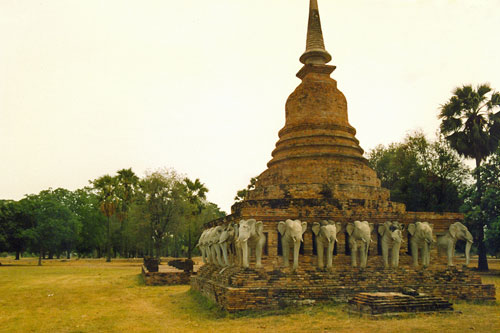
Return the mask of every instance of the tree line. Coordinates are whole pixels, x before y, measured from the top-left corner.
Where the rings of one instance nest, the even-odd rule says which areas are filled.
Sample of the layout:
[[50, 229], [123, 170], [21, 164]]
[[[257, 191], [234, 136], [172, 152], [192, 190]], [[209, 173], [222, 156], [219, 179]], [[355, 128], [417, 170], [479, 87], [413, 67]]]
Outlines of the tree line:
[[22, 200], [0, 200], [0, 252], [11, 253], [18, 259], [23, 255], [38, 255], [40, 265], [43, 258], [65, 257], [69, 258], [73, 253], [79, 257], [106, 258], [107, 262], [116, 257], [127, 258], [149, 256], [184, 256], [191, 257], [202, 228], [201, 224], [226, 215], [216, 205], [206, 200], [207, 187], [198, 179], [194, 180], [181, 176], [175, 170], [163, 169], [148, 173], [140, 179], [131, 169], [121, 169], [114, 175], [105, 175], [91, 181], [89, 186], [73, 191], [61, 188], [44, 190], [37, 194], [26, 195]]

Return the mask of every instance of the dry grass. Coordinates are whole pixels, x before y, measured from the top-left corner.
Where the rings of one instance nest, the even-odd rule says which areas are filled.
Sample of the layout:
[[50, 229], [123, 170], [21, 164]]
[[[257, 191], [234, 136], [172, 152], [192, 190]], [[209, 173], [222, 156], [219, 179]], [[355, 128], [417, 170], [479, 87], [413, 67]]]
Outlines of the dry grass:
[[[482, 279], [487, 283], [495, 283], [497, 290], [497, 303], [488, 305], [461, 303], [455, 304], [455, 309], [463, 313], [450, 315], [421, 315], [404, 319], [387, 319], [373, 320], [345, 314], [342, 305], [326, 305], [262, 313], [228, 314], [218, 309], [190, 291], [188, 286], [148, 287], [143, 285], [140, 276], [140, 260], [120, 260], [109, 263], [99, 260], [46, 261], [44, 266], [37, 268], [35, 260], [22, 260], [20, 265], [12, 265], [13, 261], [2, 259], [0, 269], [0, 332], [187, 332], [260, 332], [264, 331], [287, 332], [460, 332], [468, 331], [485, 332], [500, 332], [500, 276], [487, 276]], [[491, 268], [500, 268], [500, 262]]]

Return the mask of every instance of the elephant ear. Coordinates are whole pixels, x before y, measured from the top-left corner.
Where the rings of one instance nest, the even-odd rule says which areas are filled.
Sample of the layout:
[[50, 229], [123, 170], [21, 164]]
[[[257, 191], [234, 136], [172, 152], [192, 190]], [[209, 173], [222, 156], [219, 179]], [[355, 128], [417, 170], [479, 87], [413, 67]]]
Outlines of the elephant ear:
[[354, 224], [350, 223], [348, 223], [346, 227], [346, 230], [349, 235], [353, 235], [352, 234], [354, 230]]
[[315, 235], [317, 236], [319, 234], [320, 228], [320, 223], [316, 222], [314, 222], [312, 226], [312, 230]]
[[384, 223], [384, 225], [379, 225], [378, 228], [378, 233], [381, 235], [379, 236], [383, 236], [385, 233], [387, 229], [387, 227]]
[[264, 235], [263, 230], [263, 222], [261, 221], [259, 221], [255, 223], [255, 227], [257, 235], [260, 237], [262, 237]]
[[433, 224], [429, 224], [429, 225], [431, 229], [431, 231], [433, 231], [433, 227], [434, 225]]
[[412, 224], [409, 224], [408, 227], [408, 232], [413, 236], [415, 232], [416, 228], [416, 226], [413, 222]]
[[342, 229], [342, 224], [341, 222], [337, 222], [335, 223], [336, 227], [336, 233], [338, 234]]
[[235, 234], [235, 238], [238, 238], [239, 236], [239, 224], [235, 223], [234, 225], [233, 223], [233, 226]]
[[455, 224], [451, 224], [449, 228], [449, 232], [452, 237], [452, 238], [457, 239], [457, 234], [459, 231], [459, 227], [454, 223]]
[[284, 235], [286, 228], [286, 223], [284, 221], [280, 221], [278, 224], [278, 230], [281, 235], [284, 236]]
[[219, 242], [221, 244], [227, 241], [229, 237], [229, 233], [227, 229], [223, 231], [220, 237]]
[[370, 231], [370, 234], [374, 229], [374, 223], [368, 223]]
[[302, 229], [302, 234], [304, 234], [307, 228], [307, 222], [303, 222], [301, 223]]

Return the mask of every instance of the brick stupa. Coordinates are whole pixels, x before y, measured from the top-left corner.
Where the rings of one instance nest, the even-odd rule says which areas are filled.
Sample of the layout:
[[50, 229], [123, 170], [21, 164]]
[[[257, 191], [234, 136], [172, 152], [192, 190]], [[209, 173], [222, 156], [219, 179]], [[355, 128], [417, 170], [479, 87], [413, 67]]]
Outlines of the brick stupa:
[[279, 133], [279, 140], [272, 154], [273, 158], [268, 164], [268, 169], [259, 176], [254, 190], [250, 192], [244, 202], [233, 206], [232, 212], [244, 216], [250, 215], [264, 218], [269, 216], [269, 208], [281, 207], [293, 210], [284, 215], [299, 218], [315, 217], [335, 219], [356, 218], [365, 220], [371, 218], [401, 218], [405, 212], [404, 204], [389, 202], [390, 192], [383, 188], [374, 170], [370, 168], [357, 139], [355, 138], [356, 130], [349, 124], [346, 98], [337, 87], [337, 82], [329, 76], [335, 70], [334, 66], [326, 65], [333, 57], [325, 50], [318, 9], [316, 1], [311, 1], [308, 26], [306, 49], [300, 60], [304, 65], [296, 76], [303, 81], [289, 97], [286, 103], [286, 123]]
[[[249, 191], [244, 201], [232, 205], [232, 214], [225, 218], [225, 222], [252, 218], [265, 222], [265, 231], [267, 235], [267, 254], [263, 261], [270, 268], [279, 265], [280, 258], [279, 235], [276, 223], [288, 219], [298, 219], [309, 222], [332, 220], [345, 223], [357, 220], [378, 224], [387, 221], [399, 221], [406, 224], [418, 221], [430, 221], [437, 232], [444, 232], [452, 222], [463, 219], [462, 214], [444, 213], [407, 212], [404, 204], [390, 201], [390, 191], [382, 187], [376, 173], [369, 165], [355, 136], [356, 130], [348, 121], [347, 99], [337, 86], [337, 82], [330, 76], [336, 67], [327, 64], [333, 58], [325, 49], [317, 1], [311, 0], [310, 4], [306, 48], [300, 59], [303, 66], [296, 75], [302, 82], [288, 98], [285, 108], [286, 125], [279, 131], [279, 139], [267, 165], [268, 169], [259, 175], [254, 189]], [[309, 228], [304, 237], [303, 254], [300, 259], [304, 264], [313, 263], [314, 244], [312, 232]], [[347, 235], [339, 236], [336, 254], [348, 256]], [[372, 246], [377, 253], [377, 242], [372, 242]], [[212, 226], [222, 221], [215, 221]]]
[[[285, 109], [286, 123], [281, 130], [267, 170], [260, 174], [253, 190], [249, 191], [245, 199], [233, 205], [231, 215], [208, 223], [204, 227], [224, 226], [245, 219], [255, 219], [263, 222], [266, 241], [262, 258], [263, 267], [256, 270], [253, 250], [249, 268], [234, 266], [222, 268], [213, 264], [205, 265], [191, 281], [191, 286], [229, 311], [278, 307], [284, 304], [299, 304], [304, 301], [320, 301], [327, 300], [346, 301], [359, 292], [396, 292], [407, 287], [449, 299], [464, 299], [487, 300], [496, 299], [493, 285], [482, 285], [480, 277], [466, 269], [446, 269], [446, 258], [438, 256], [436, 248], [431, 251], [431, 266], [423, 271], [413, 269], [408, 249], [408, 233], [404, 232], [405, 242], [400, 251], [400, 268], [385, 270], [383, 264], [377, 227], [387, 221], [397, 221], [406, 226], [417, 221], [425, 221], [434, 224], [434, 234], [444, 233], [453, 222], [463, 220], [463, 215], [456, 213], [407, 212], [404, 204], [391, 202], [389, 190], [382, 188], [375, 171], [371, 169], [355, 136], [356, 130], [349, 124], [346, 98], [337, 87], [337, 82], [329, 76], [336, 67], [327, 64], [333, 57], [325, 50], [318, 9], [317, 0], [310, 0], [306, 50], [299, 60], [304, 64], [296, 76], [303, 81], [288, 98]], [[317, 270], [317, 257], [311, 224], [323, 220], [331, 220], [342, 223], [344, 227], [337, 237], [334, 253], [333, 271]], [[295, 271], [283, 267], [278, 223], [288, 219], [298, 219], [308, 223], [299, 257], [299, 268]], [[375, 225], [366, 269], [351, 268], [350, 253], [345, 225], [356, 220], [367, 221]]]

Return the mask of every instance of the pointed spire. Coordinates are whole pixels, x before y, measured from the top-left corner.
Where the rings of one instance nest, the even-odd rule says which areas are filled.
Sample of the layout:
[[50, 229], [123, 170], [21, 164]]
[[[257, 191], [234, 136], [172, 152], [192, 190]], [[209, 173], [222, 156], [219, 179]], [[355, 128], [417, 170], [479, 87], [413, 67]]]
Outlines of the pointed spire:
[[319, 13], [318, 7], [317, 0], [310, 0], [309, 18], [307, 35], [306, 50], [300, 58], [300, 62], [307, 65], [310, 64], [314, 64], [323, 65], [329, 62], [332, 58], [331, 56], [325, 49]]

